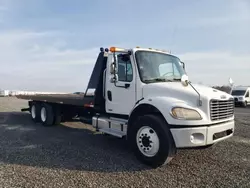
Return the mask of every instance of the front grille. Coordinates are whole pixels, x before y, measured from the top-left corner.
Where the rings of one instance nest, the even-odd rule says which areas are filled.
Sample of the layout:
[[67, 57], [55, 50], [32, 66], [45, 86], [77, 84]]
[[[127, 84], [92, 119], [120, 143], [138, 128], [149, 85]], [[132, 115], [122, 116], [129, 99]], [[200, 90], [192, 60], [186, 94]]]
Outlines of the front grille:
[[212, 99], [210, 102], [210, 116], [212, 121], [219, 120], [221, 120], [229, 118], [233, 116], [234, 114], [234, 99], [228, 100], [218, 100]]

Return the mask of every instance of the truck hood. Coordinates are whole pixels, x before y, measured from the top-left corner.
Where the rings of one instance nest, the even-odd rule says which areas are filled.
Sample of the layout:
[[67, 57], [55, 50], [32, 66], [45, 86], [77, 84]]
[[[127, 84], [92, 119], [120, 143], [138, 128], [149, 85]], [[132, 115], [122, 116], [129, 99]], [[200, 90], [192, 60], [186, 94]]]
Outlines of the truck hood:
[[[196, 91], [189, 85], [185, 87], [179, 82], [160, 82], [156, 83], [152, 83], [144, 85], [143, 90], [143, 97], [145, 98], [157, 96], [158, 97], [169, 97], [173, 99], [177, 102], [183, 102], [187, 103], [191, 105], [197, 105], [199, 97]], [[194, 87], [199, 93], [201, 97], [202, 103], [208, 105], [209, 101], [212, 99], [223, 100], [227, 100], [233, 97], [231, 95], [216, 89], [202, 85], [196, 84], [192, 84]]]

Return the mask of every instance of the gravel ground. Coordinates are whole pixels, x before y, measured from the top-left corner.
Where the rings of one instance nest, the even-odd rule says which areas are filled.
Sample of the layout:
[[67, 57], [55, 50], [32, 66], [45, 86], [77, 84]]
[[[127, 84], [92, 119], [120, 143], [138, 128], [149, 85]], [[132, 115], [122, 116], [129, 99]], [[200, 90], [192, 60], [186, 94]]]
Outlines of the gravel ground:
[[91, 127], [77, 122], [66, 123], [56, 127], [43, 127], [32, 122], [28, 113], [24, 112], [20, 112], [20, 108], [27, 107], [27, 102], [12, 97], [0, 98], [0, 187], [92, 187], [158, 187], [225, 187], [250, 187], [250, 108], [246, 109], [240, 108], [236, 108], [236, 129], [235, 136], [227, 140], [217, 144], [211, 148], [202, 150], [179, 150], [177, 155], [168, 166], [155, 169], [151, 169], [139, 163], [128, 149], [124, 140], [113, 137], [95, 133]]

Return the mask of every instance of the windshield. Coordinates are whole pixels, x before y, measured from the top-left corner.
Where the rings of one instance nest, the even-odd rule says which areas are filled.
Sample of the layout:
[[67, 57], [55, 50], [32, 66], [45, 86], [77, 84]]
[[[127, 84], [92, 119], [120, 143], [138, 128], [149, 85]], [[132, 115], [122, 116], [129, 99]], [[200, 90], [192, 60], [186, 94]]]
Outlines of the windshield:
[[231, 95], [239, 96], [243, 96], [245, 94], [246, 90], [233, 90]]
[[181, 77], [185, 72], [180, 61], [177, 57], [167, 54], [157, 52], [145, 51], [138, 51], [135, 53], [135, 57], [138, 65], [140, 77], [141, 77], [142, 82], [146, 83], [166, 81], [172, 82], [173, 81], [180, 81]]

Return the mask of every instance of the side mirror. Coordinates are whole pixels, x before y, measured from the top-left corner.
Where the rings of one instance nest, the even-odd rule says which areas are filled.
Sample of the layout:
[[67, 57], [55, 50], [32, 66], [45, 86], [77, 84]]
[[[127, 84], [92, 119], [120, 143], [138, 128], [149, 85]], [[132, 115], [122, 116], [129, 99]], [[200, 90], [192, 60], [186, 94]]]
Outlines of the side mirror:
[[110, 82], [113, 83], [114, 83], [118, 81], [118, 74], [115, 74], [111, 77]]
[[117, 74], [118, 72], [118, 66], [117, 61], [118, 63], [117, 58], [118, 57], [114, 54], [111, 65], [110, 66], [110, 73], [113, 74]]
[[185, 63], [181, 61], [181, 63], [183, 67], [184, 71], [185, 69]]
[[184, 87], [188, 86], [189, 83], [188, 76], [184, 74], [183, 76], [182, 74], [181, 81], [181, 82]]
[[115, 54], [113, 54], [113, 57], [112, 62], [110, 66], [110, 72], [112, 75], [111, 79], [110, 80], [111, 83], [114, 83], [118, 81], [118, 73], [117, 75], [118, 71], [118, 66], [117, 55]]
[[112, 64], [111, 62], [110, 68], [110, 72], [111, 74], [115, 74], [117, 69], [116, 70], [116, 66], [114, 62]]

